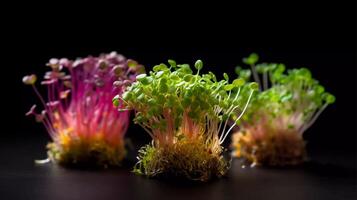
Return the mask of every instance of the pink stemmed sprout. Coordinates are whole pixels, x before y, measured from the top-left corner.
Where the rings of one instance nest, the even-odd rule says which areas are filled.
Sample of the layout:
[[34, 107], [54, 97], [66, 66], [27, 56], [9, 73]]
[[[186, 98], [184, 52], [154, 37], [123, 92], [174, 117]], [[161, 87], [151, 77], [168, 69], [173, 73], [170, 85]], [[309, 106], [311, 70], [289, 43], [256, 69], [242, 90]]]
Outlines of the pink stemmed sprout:
[[118, 112], [117, 110], [123, 108], [119, 105], [116, 109], [113, 105], [112, 100], [115, 95], [121, 95], [127, 85], [134, 81], [136, 76], [144, 71], [144, 67], [133, 60], [127, 59], [121, 55], [113, 52], [109, 54], [103, 54], [98, 57], [91, 56], [73, 61], [65, 58], [59, 59], [51, 59], [47, 65], [52, 69], [44, 75], [44, 79], [41, 84], [47, 86], [47, 98], [44, 98], [37, 89], [35, 84], [37, 79], [36, 75], [30, 75], [23, 78], [24, 83], [31, 86], [38, 97], [44, 110], [39, 113], [36, 112], [36, 105], [32, 106], [30, 110], [26, 115], [34, 115], [37, 122], [42, 122], [53, 141], [48, 147], [50, 159], [63, 164], [70, 164], [83, 165], [93, 164], [103, 166], [119, 165], [125, 154], [124, 143], [124, 136], [127, 130], [129, 123], [129, 111]]

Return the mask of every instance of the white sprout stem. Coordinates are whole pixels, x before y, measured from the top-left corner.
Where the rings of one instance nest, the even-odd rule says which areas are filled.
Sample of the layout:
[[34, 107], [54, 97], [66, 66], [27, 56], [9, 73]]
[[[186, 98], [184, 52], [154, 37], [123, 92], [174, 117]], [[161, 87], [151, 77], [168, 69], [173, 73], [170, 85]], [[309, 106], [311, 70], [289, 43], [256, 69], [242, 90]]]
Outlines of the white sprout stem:
[[214, 124], [213, 119], [209, 119], [209, 117], [208, 116], [204, 117], [206, 118], [207, 126], [206, 128], [207, 132], [207, 138], [206, 143], [207, 145], [212, 138], [213, 138], [214, 134], [214, 130], [217, 130], [217, 123], [215, 123]]
[[227, 111], [227, 115], [230, 115], [233, 111], [239, 107], [239, 105], [233, 107], [233, 104]]
[[306, 122], [312, 121], [311, 120], [317, 111], [316, 112], [317, 108], [314, 108], [314, 111], [310, 112], [305, 119]]
[[[231, 113], [232, 112], [239, 106], [232, 107], [235, 105], [233, 103], [228, 109], [227, 111], [228, 115], [228, 117]], [[239, 96], [240, 92], [240, 89], [242, 88], [239, 87], [238, 91], [234, 99], [233, 98], [233, 102], [236, 101]], [[221, 121], [218, 131], [219, 131], [221, 127], [222, 121]], [[216, 113], [219, 114], [219, 113], [220, 112]]]
[[272, 74], [271, 71], [268, 71], [268, 75], [269, 79], [271, 85], [274, 86], [275, 84], [275, 83], [272, 78]]
[[[238, 90], [238, 91], [235, 97], [232, 101], [232, 102], [236, 101], [240, 93], [240, 86]], [[233, 108], [231, 107], [235, 106], [233, 104], [229, 107], [231, 108], [228, 108], [227, 112], [231, 109]], [[230, 96], [230, 95], [229, 93], [228, 100]], [[222, 109], [221, 108], [221, 110], [222, 110]]]
[[310, 121], [310, 122], [307, 123], [309, 124], [304, 125], [301, 131], [302, 134], [304, 132], [313, 125], [317, 119], [325, 109], [328, 105], [328, 103], [325, 103], [322, 107], [314, 116]]
[[[222, 108], [218, 107], [220, 106], [215, 105], [214, 110], [216, 115], [218, 116], [219, 114], [220, 112], [221, 114]], [[221, 119], [218, 127], [218, 130], [220, 130], [222, 126], [223, 122]], [[220, 95], [218, 100], [220, 101], [221, 96]]]
[[119, 112], [130, 111], [131, 111], [131, 109], [125, 108], [121, 109], [118, 109]]
[[234, 122], [232, 126], [228, 129], [226, 133], [223, 134], [225, 135], [221, 141], [220, 139], [220, 144], [222, 144], [226, 138], [228, 134], [233, 128], [236, 124], [237, 121], [240, 120], [241, 116], [242, 117], [246, 110], [248, 106], [251, 99], [252, 95], [254, 92], [254, 90], [252, 90], [247, 101], [245, 106], [242, 112], [239, 116]]
[[217, 114], [221, 113], [223, 109], [221, 107], [217, 106], [217, 111], [216, 109], [217, 113], [216, 111]]
[[[223, 125], [223, 129], [222, 133], [224, 133], [225, 130], [227, 126], [228, 120], [226, 120], [224, 126]], [[224, 134], [222, 134], [221, 135], [219, 139], [220, 140], [221, 140]]]
[[[226, 119], [225, 124], [223, 128], [222, 133], [220, 137], [220, 141], [221, 140], [224, 134], [222, 134], [226, 132], [225, 131], [227, 126], [228, 120], [227, 121]], [[234, 107], [230, 110], [228, 110], [230, 111], [226, 113], [229, 113], [226, 115], [230, 116], [233, 111], [239, 107], [240, 106], [236, 106]]]
[[255, 68], [255, 65], [251, 65], [250, 64], [253, 75], [254, 81], [258, 83], [260, 92], [261, 90], [261, 84], [259, 76]]
[[263, 90], [267, 90], [268, 88], [268, 79], [267, 72], [264, 72], [263, 75]]
[[198, 79], [199, 73], [200, 70], [197, 70], [197, 73], [195, 77], [195, 83], [196, 83]]
[[[215, 110], [217, 115], [224, 109], [218, 107], [218, 105]], [[232, 109], [232, 110], [233, 111], [237, 106], [233, 108], [233, 109], [231, 108], [234, 106], [233, 103], [227, 111], [228, 114], [229, 112], [229, 115], [227, 116], [229, 116], [231, 112], [230, 110]], [[240, 91], [240, 86], [238, 90], [238, 91], [234, 99], [233, 98], [233, 102], [238, 98]], [[219, 132], [222, 126], [223, 122], [223, 121], [220, 121], [218, 129]], [[226, 127], [227, 122], [226, 120], [223, 131], [223, 133]], [[229, 93], [228, 99], [229, 99], [231, 95], [231, 90]], [[219, 110], [217, 109], [219, 108]]]
[[218, 128], [218, 132], [221, 128], [223, 123], [223, 121], [220, 121]]
[[239, 86], [238, 91], [233, 101], [237, 100], [237, 98], [238, 98], [240, 93], [241, 87], [240, 88]]
[[[217, 92], [222, 86], [220, 85], [210, 94], [213, 94]], [[219, 94], [215, 95], [218, 96], [218, 95]]]
[[[239, 106], [232, 107], [235, 105], [232, 104], [230, 108], [227, 111], [229, 117], [230, 115], [235, 109], [239, 107]], [[236, 101], [239, 96], [241, 88], [240, 86], [238, 89], [238, 91], [234, 99], [233, 98], [233, 102]], [[224, 133], [228, 122], [228, 120], [226, 120], [225, 125], [224, 125], [222, 133]], [[219, 133], [221, 128], [222, 122], [222, 120], [218, 129]], [[220, 139], [221, 140], [224, 134], [221, 134]]]
[[35, 160], [35, 164], [45, 164], [50, 162], [51, 161], [49, 157], [48, 158], [40, 160]]

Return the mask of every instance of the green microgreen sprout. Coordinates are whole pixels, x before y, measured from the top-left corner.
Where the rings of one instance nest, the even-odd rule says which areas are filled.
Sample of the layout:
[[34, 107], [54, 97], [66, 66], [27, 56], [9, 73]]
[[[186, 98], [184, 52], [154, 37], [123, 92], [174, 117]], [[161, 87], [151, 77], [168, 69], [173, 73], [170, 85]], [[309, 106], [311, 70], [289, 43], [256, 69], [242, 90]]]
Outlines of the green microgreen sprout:
[[[223, 156], [224, 148], [221, 146], [236, 123], [235, 123], [228, 127], [228, 121], [231, 117], [235, 116], [237, 122], [245, 113], [253, 93], [258, 88], [256, 83], [245, 84], [245, 80], [239, 78], [229, 82], [228, 75], [224, 74], [224, 80], [218, 81], [215, 75], [211, 71], [207, 74], [200, 74], [204, 63], [200, 60], [196, 61], [194, 65], [196, 72], [187, 64], [178, 64], [173, 60], [169, 60], [167, 65], [163, 63], [155, 66], [149, 74], [141, 74], [136, 77], [137, 82], [128, 87], [122, 96], [118, 96], [113, 99], [114, 105], [119, 105], [119, 102], [124, 102], [124, 110], [131, 109], [135, 110], [134, 122], [142, 127], [152, 137], [152, 144], [145, 146], [139, 151], [138, 162], [134, 168], [134, 172], [152, 177], [168, 177], [185, 178], [193, 180], [207, 181], [213, 177], [220, 177], [225, 174], [229, 167], [229, 162]], [[246, 92], [240, 92], [244, 88]], [[245, 102], [239, 101], [244, 98]]]
[[247, 113], [240, 123], [239, 132], [233, 135], [233, 141], [234, 155], [238, 157], [244, 157], [254, 165], [269, 165], [276, 166], [293, 165], [301, 163], [305, 158], [305, 144], [302, 137], [303, 133], [310, 127], [311, 127], [328, 105], [334, 103], [335, 97], [331, 94], [325, 91], [324, 87], [316, 80], [312, 76], [310, 71], [306, 68], [288, 70], [285, 74], [285, 65], [278, 63], [258, 63], [259, 57], [257, 54], [252, 54], [248, 57], [243, 59], [244, 63], [250, 66], [250, 69], [244, 69], [238, 66], [235, 70], [239, 77], [249, 81], [252, 74], [254, 81], [258, 83], [260, 92], [253, 96], [252, 102], [249, 106]]

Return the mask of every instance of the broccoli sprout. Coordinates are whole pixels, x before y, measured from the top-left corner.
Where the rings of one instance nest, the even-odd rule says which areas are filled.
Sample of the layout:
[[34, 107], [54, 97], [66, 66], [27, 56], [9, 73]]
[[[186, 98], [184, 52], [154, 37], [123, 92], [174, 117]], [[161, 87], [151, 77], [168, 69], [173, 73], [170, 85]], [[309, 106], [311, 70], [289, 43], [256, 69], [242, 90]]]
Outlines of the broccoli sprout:
[[[223, 156], [224, 149], [222, 144], [236, 123], [228, 127], [227, 123], [230, 117], [235, 116], [237, 122], [242, 117], [257, 86], [254, 82], [248, 85], [243, 79], [236, 79], [230, 83], [225, 73], [225, 80], [218, 81], [215, 75], [211, 71], [207, 74], [199, 74], [204, 64], [200, 59], [194, 65], [195, 71], [187, 64], [177, 64], [172, 60], [168, 60], [169, 65], [163, 64], [156, 65], [148, 75], [142, 74], [136, 77], [137, 81], [127, 88], [123, 95], [115, 97], [113, 101], [115, 105], [121, 105], [116, 102], [123, 102], [126, 108], [135, 110], [134, 122], [140, 125], [152, 138], [152, 143], [144, 147], [139, 151], [138, 162], [134, 168], [134, 172], [151, 177], [170, 177], [185, 178], [193, 180], [206, 181], [214, 177], [220, 177], [225, 174], [229, 166], [229, 162]], [[239, 92], [244, 89], [249, 92]], [[244, 98], [245, 102], [237, 100]]]
[[335, 102], [335, 97], [331, 94], [325, 91], [324, 87], [316, 80], [312, 78], [311, 72], [305, 68], [288, 70], [285, 74], [285, 65], [278, 63], [263, 63], [257, 64], [259, 58], [257, 54], [252, 54], [247, 58], [242, 59], [244, 63], [250, 65], [251, 69], [244, 69], [238, 66], [235, 71], [238, 75], [248, 81], [249, 81], [252, 74], [254, 79], [259, 85], [260, 92], [252, 97], [252, 102], [249, 106], [247, 113], [241, 121], [238, 132], [233, 134], [232, 143], [234, 150], [233, 155], [245, 158], [254, 165], [267, 165], [274, 166], [295, 165], [303, 162], [306, 156], [305, 149], [305, 144], [302, 135], [317, 119], [326, 107]]

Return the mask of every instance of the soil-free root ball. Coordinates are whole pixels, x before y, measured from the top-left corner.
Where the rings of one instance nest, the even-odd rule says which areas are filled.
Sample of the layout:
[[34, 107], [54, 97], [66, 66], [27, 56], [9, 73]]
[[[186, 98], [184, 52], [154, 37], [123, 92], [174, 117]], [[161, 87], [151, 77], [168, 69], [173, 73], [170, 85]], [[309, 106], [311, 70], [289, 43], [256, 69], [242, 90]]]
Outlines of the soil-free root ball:
[[[124, 91], [125, 87], [135, 80], [136, 75], [144, 72], [144, 68], [133, 60], [129, 60], [115, 52], [108, 54], [103, 54], [98, 57], [91, 57], [91, 56], [73, 61], [65, 58], [61, 59], [51, 59], [47, 65], [52, 70], [45, 74], [44, 79], [41, 84], [47, 86], [47, 102], [35, 86], [37, 75], [30, 75], [23, 78], [24, 83], [32, 86], [41, 103], [44, 110], [38, 114], [36, 110], [35, 104], [26, 115], [34, 115], [37, 122], [42, 122], [54, 142], [47, 145], [49, 158], [59, 164], [68, 166], [101, 167], [118, 166], [125, 155], [124, 143], [123, 138], [129, 124], [129, 112], [118, 112], [116, 108], [112, 105], [112, 98], [117, 94], [121, 95]], [[113, 90], [113, 82], [116, 86]], [[116, 84], [118, 80], [121, 84]]]
[[[195, 74], [187, 63], [179, 65], [173, 60], [168, 60], [169, 66], [162, 64], [155, 66], [149, 75], [143, 74], [137, 76], [137, 81], [127, 88], [124, 94], [113, 99], [113, 103], [117, 106], [122, 107], [122, 101], [127, 109], [135, 109], [135, 117], [134, 122], [140, 125], [152, 138], [152, 143], [139, 149], [138, 162], [134, 168], [134, 172], [151, 177], [179, 178], [203, 181], [224, 175], [229, 167], [229, 162], [223, 156], [224, 149], [221, 145], [235, 124], [228, 128], [227, 121], [234, 114], [237, 121], [241, 118], [247, 107], [254, 90], [258, 88], [254, 82], [247, 86], [243, 79], [236, 79], [229, 83], [228, 74], [224, 74], [225, 80], [218, 81], [213, 73], [199, 74], [203, 64], [199, 59], [195, 64], [196, 72]], [[240, 96], [245, 96], [245, 102], [238, 101]], [[249, 92], [241, 92], [242, 88]]]
[[322, 112], [327, 106], [335, 101], [335, 97], [329, 93], [325, 92], [324, 87], [320, 85], [318, 81], [312, 78], [310, 71], [305, 68], [297, 69], [293, 69], [284, 74], [285, 65], [276, 63], [268, 63], [256, 64], [258, 60], [258, 55], [252, 54], [247, 58], [243, 59], [244, 63], [250, 65], [251, 69], [244, 70], [240, 67], [236, 68], [236, 73], [248, 82], [252, 74], [254, 79], [259, 84], [260, 92], [253, 96], [246, 115], [242, 119], [239, 126], [239, 131], [233, 135], [232, 142], [232, 146], [234, 149], [233, 155], [247, 159], [252, 165], [283, 166], [301, 164], [305, 159], [305, 143], [302, 136], [305, 131], [315, 122]]

